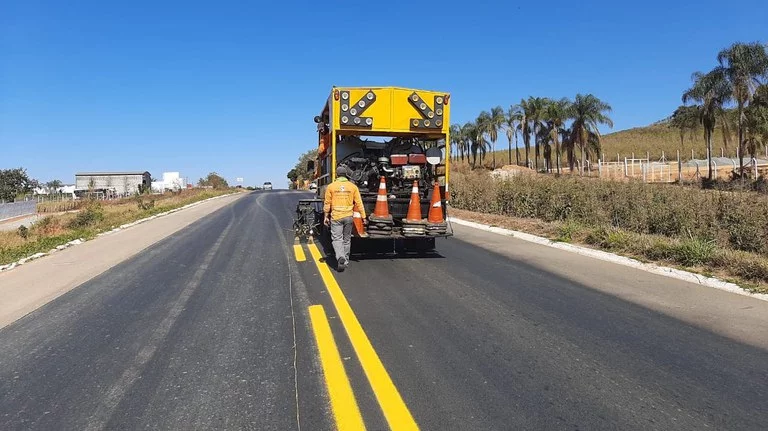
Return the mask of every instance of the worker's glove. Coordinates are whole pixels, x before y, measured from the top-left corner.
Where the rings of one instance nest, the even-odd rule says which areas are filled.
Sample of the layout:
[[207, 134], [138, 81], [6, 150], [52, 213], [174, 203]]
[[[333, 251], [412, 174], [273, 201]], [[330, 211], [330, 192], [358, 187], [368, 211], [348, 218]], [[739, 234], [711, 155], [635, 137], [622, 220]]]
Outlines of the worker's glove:
[[330, 227], [331, 223], [331, 221], [330, 217], [326, 217], [324, 221], [325, 226], [326, 226]]

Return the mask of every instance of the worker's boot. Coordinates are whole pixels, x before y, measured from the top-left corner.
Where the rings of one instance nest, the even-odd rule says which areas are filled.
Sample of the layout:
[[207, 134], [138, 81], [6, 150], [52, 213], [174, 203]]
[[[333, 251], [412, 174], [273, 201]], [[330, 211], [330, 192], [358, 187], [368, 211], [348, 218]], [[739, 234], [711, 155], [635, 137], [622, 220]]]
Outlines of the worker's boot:
[[337, 268], [339, 272], [343, 272], [346, 268], [348, 263], [348, 261], [345, 257], [341, 256], [343, 257], [339, 257], [337, 263]]

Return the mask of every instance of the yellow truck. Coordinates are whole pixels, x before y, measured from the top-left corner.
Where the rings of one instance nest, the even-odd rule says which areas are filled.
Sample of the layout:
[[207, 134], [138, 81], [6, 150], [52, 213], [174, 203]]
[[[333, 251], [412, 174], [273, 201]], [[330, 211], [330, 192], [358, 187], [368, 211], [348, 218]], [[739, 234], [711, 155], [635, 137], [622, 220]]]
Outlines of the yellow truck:
[[[359, 187], [368, 218], [365, 230], [357, 228], [355, 242], [398, 239], [422, 249], [434, 248], [435, 238], [453, 235], [446, 221], [446, 200], [449, 192], [450, 136], [450, 94], [446, 92], [390, 87], [333, 87], [319, 115], [315, 117], [318, 137], [318, 158], [307, 167], [314, 172], [313, 181], [317, 186], [315, 199], [302, 200], [297, 211], [297, 236], [326, 233], [322, 221], [322, 200], [326, 186], [335, 180], [337, 167], [344, 164], [351, 172], [350, 179]], [[382, 213], [382, 201], [386, 201], [387, 214]]]

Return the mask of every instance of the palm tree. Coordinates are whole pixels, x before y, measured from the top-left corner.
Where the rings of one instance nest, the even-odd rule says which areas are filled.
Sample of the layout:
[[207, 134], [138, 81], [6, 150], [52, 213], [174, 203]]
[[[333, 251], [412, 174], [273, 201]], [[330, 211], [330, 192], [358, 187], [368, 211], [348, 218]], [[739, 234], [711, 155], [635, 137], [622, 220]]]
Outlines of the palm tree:
[[466, 155], [468, 161], [469, 161], [474, 133], [474, 123], [468, 122], [461, 127], [461, 131], [460, 135], [461, 137], [461, 141], [462, 153]]
[[714, 70], [723, 74], [729, 85], [731, 97], [737, 103], [739, 146], [740, 174], [743, 178], [744, 170], [743, 162], [745, 139], [744, 141], [745, 127], [744, 121], [745, 117], [744, 112], [745, 108], [751, 100], [756, 88], [760, 83], [759, 78], [768, 76], [768, 53], [762, 44], [756, 43], [736, 43], [720, 52], [717, 57], [719, 66]]
[[496, 154], [495, 143], [498, 138], [498, 133], [504, 126], [506, 118], [503, 108], [501, 106], [497, 106], [491, 109], [490, 116], [486, 124], [486, 132], [491, 143], [493, 169], [496, 169]]
[[758, 144], [768, 145], [768, 85], [761, 85], [756, 90], [752, 101], [745, 110], [746, 142], [751, 157], [756, 157], [757, 149]]
[[555, 152], [556, 162], [556, 171], [560, 175], [560, 160], [561, 152], [560, 137], [564, 132], [564, 126], [570, 107], [570, 102], [566, 97], [559, 100], [549, 100], [544, 109], [543, 118], [547, 125], [548, 137], [553, 143]]
[[531, 130], [534, 138], [535, 168], [538, 172], [538, 160], [540, 156], [540, 130], [543, 123], [542, 121], [544, 108], [547, 103], [547, 98], [535, 97], [529, 96], [528, 101], [529, 111], [527, 116], [531, 124]]
[[520, 130], [523, 138], [525, 151], [525, 166], [529, 168], [530, 162], [530, 140], [531, 124], [529, 120], [529, 116], [532, 111], [532, 108], [527, 100], [521, 99], [520, 103], [511, 107], [518, 125], [518, 130]]
[[712, 137], [716, 124], [717, 118], [723, 115], [723, 106], [730, 96], [730, 87], [726, 79], [722, 70], [716, 69], [706, 74], [698, 72], [694, 73], [692, 79], [694, 82], [693, 86], [684, 93], [682, 97], [683, 104], [692, 101], [698, 103], [697, 111], [699, 115], [699, 122], [703, 125], [705, 139], [708, 151], [708, 178], [711, 182], [713, 178], [712, 161]]
[[[574, 143], [578, 144], [581, 150], [581, 159], [580, 174], [583, 175], [586, 153], [589, 150], [588, 145], [594, 146], [595, 140], [599, 148], [600, 136], [599, 125], [607, 125], [613, 128], [613, 122], [606, 114], [612, 110], [610, 105], [591, 94], [583, 95], [578, 93], [570, 106], [568, 117], [573, 120], [571, 128]], [[590, 132], [593, 136], [592, 143], [590, 143]]]
[[508, 140], [508, 164], [511, 165], [512, 163], [512, 144], [513, 136], [515, 141], [516, 159], [516, 164], [519, 164], [519, 150], [517, 147], [517, 126], [518, 122], [513, 108], [511, 106], [505, 117], [504, 124], [505, 133]]
[[681, 153], [684, 147], [684, 138], [687, 133], [691, 138], [695, 135], [700, 123], [699, 119], [700, 117], [699, 108], [696, 106], [692, 106], [680, 105], [674, 112], [671, 118], [670, 125], [679, 130], [681, 143], [680, 147]]
[[477, 118], [475, 122], [476, 127], [475, 132], [476, 135], [475, 144], [480, 153], [480, 161], [482, 166], [487, 147], [488, 142], [485, 138], [486, 133], [490, 136], [491, 131], [494, 129], [491, 114], [487, 111], [482, 111]]
[[452, 124], [450, 127], [450, 141], [451, 145], [455, 151], [454, 158], [457, 162], [459, 159], [459, 154], [461, 151], [461, 158], [463, 161], [463, 152], [462, 143], [461, 126], [457, 124]]

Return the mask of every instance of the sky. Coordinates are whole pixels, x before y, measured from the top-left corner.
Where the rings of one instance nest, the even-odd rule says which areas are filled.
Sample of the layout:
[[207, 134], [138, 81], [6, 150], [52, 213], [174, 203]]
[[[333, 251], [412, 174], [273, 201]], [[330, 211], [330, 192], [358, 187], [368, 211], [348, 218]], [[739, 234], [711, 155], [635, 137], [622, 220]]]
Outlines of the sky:
[[738, 7], [704, 0], [684, 5], [674, 1], [612, 2], [486, 2], [481, 0], [426, 2], [400, 1], [361, 2], [223, 1], [208, 2], [184, 1], [80, 1], [0, 0], [0, 168], [25, 167], [30, 176], [42, 181], [58, 179], [71, 184], [77, 171], [149, 170], [155, 178], [165, 171], [178, 171], [192, 182], [214, 170], [233, 183], [240, 176], [248, 186], [270, 181], [277, 187], [287, 187], [286, 175], [302, 153], [316, 146], [315, 117], [334, 86], [400, 86], [451, 92], [452, 123], [474, 120], [479, 112], [501, 104], [505, 108], [531, 95], [558, 98], [591, 93], [612, 105], [613, 131], [650, 124], [669, 115], [678, 105], [694, 71], [713, 68], [718, 51], [737, 41], [767, 41], [768, 1], [739, 0]]

